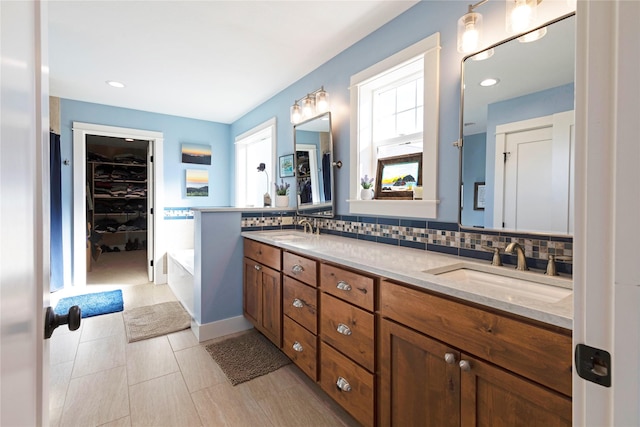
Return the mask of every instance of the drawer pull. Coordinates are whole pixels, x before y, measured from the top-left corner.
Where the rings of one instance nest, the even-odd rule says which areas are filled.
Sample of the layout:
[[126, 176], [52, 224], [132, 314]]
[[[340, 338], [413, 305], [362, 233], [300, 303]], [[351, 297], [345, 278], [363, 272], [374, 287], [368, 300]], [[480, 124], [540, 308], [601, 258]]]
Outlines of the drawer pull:
[[346, 392], [350, 392], [351, 391], [351, 387], [347, 380], [342, 377], [338, 377], [336, 384], [339, 390]]
[[292, 269], [291, 269], [294, 274], [298, 274], [304, 271], [304, 269], [301, 265], [297, 264], [296, 264], [292, 266]]
[[347, 282], [343, 281], [339, 281], [337, 284], [337, 289], [345, 291], [350, 291], [352, 288]]
[[455, 355], [452, 353], [446, 353], [444, 357], [446, 363], [449, 364], [454, 364], [456, 361]]
[[254, 268], [259, 271], [261, 270], [261, 266], [259, 265], [255, 265]]
[[461, 360], [459, 363], [459, 366], [461, 370], [467, 372], [471, 370], [471, 366], [469, 361], [465, 360]]
[[296, 298], [295, 298], [292, 303], [293, 306], [297, 308], [301, 308], [305, 305], [304, 304], [300, 299]]
[[303, 347], [299, 342], [295, 341], [292, 347], [296, 352], [301, 352], [303, 351]]
[[346, 325], [342, 323], [339, 323], [337, 328], [337, 332], [346, 336], [348, 336], [352, 334], [351, 329]]

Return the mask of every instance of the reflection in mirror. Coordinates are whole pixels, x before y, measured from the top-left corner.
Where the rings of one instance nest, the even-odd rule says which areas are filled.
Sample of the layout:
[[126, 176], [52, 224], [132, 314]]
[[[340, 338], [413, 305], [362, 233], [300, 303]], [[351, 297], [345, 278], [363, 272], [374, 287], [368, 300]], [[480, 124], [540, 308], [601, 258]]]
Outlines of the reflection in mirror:
[[547, 23], [545, 36], [532, 42], [523, 36], [513, 38], [464, 59], [462, 64], [461, 153], [460, 181], [461, 185], [460, 220], [461, 226], [511, 231], [566, 235], [573, 235], [574, 135], [575, 14]]
[[332, 160], [332, 154], [331, 113], [326, 113], [294, 126], [295, 168], [295, 190], [297, 194], [297, 210], [300, 215], [316, 216], [329, 218], [334, 216]]

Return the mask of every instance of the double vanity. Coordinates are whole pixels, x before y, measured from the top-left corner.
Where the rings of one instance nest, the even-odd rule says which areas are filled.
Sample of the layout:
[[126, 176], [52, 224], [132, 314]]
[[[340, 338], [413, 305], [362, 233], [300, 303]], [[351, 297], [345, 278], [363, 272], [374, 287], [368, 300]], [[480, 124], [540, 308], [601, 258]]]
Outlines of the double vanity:
[[517, 271], [511, 266], [496, 267], [482, 261], [328, 235], [315, 235], [293, 230], [244, 232], [243, 310], [246, 318], [286, 354], [314, 381], [360, 423], [367, 426], [408, 425], [571, 425], [572, 315], [572, 282], [570, 278], [546, 276], [539, 272]]

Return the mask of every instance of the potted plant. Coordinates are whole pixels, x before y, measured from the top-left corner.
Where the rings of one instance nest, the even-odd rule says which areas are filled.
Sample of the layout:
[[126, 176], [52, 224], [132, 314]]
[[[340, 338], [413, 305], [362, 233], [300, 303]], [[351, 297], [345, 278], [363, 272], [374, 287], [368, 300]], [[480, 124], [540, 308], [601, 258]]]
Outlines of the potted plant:
[[373, 188], [373, 183], [374, 179], [369, 177], [365, 173], [365, 176], [361, 178], [361, 199], [364, 200], [369, 200], [373, 199], [373, 196], [374, 192], [372, 186]]
[[288, 192], [290, 187], [290, 183], [285, 183], [282, 179], [280, 186], [276, 183], [274, 184], [276, 189], [276, 194], [275, 207], [289, 207], [289, 199]]

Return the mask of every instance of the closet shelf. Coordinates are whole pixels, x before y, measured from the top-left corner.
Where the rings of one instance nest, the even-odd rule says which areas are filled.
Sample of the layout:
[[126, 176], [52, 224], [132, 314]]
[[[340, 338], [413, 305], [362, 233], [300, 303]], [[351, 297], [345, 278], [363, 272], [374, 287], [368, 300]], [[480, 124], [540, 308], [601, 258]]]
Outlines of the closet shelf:
[[127, 163], [117, 163], [113, 162], [95, 161], [89, 161], [86, 163], [97, 165], [106, 165], [128, 167], [141, 167], [146, 168], [147, 164]]

